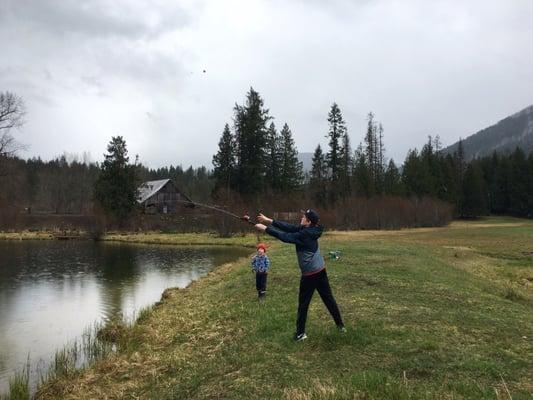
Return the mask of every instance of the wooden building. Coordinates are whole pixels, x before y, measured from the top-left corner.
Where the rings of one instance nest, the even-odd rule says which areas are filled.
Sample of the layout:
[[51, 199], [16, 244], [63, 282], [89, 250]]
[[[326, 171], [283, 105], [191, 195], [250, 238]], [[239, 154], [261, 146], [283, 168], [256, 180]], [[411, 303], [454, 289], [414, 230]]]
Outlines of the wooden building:
[[137, 200], [140, 206], [144, 208], [145, 212], [150, 213], [174, 213], [181, 207], [191, 200], [178, 189], [171, 179], [160, 180], [144, 182], [138, 189], [138, 198]]

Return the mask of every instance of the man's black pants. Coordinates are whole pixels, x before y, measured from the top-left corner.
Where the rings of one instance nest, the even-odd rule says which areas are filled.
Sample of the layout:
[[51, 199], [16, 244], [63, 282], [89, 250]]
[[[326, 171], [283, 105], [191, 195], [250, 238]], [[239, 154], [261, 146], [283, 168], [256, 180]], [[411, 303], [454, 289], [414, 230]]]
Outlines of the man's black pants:
[[261, 273], [257, 272], [256, 275], [256, 288], [258, 292], [258, 296], [260, 297], [264, 297], [266, 293], [267, 275], [269, 274], [265, 273]]
[[339, 309], [332, 293], [326, 271], [325, 269], [318, 273], [310, 276], [302, 276], [300, 281], [299, 296], [299, 301], [297, 319], [297, 334], [305, 333], [305, 327], [309, 305], [315, 290], [316, 289], [334, 320], [337, 326], [343, 326], [343, 322], [340, 313]]

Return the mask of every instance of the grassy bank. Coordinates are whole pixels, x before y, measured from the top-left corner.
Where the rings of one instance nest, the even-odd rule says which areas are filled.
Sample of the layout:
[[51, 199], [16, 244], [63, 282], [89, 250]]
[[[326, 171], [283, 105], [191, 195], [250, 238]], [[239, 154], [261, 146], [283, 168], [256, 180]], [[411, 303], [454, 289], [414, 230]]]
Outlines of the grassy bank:
[[51, 240], [55, 238], [51, 232], [44, 232], [38, 231], [34, 232], [28, 231], [21, 231], [19, 232], [0, 232], [0, 240]]
[[133, 243], [154, 244], [183, 245], [189, 245], [209, 246], [213, 245], [236, 246], [255, 247], [258, 235], [251, 233], [244, 235], [238, 235], [226, 238], [221, 237], [217, 234], [186, 233], [166, 234], [155, 232], [147, 232], [145, 233], [109, 233], [101, 237], [100, 240], [109, 241]]
[[[152, 244], [187, 245], [211, 246], [213, 245], [254, 247], [258, 236], [252, 233], [224, 238], [214, 233], [187, 233], [165, 234], [157, 232], [130, 233], [126, 232], [112, 232], [101, 236], [98, 240], [105, 241]], [[24, 231], [15, 232], [0, 232], [0, 240], [54, 240], [57, 235], [61, 236], [61, 232], [47, 231]], [[78, 236], [83, 239], [90, 239], [90, 236], [85, 232], [77, 232]]]
[[[38, 392], [38, 398], [92, 399], [97, 398], [121, 399], [136, 398], [171, 399], [235, 398], [330, 399], [413, 399], [456, 398], [531, 399], [533, 363], [533, 225], [532, 221], [491, 219], [484, 221], [454, 223], [446, 228], [372, 232], [331, 232], [321, 239], [322, 251], [341, 250], [341, 259], [327, 261], [330, 280], [348, 328], [347, 334], [338, 334], [317, 295], [311, 304], [307, 332], [310, 339], [301, 343], [292, 343], [299, 280], [293, 246], [277, 244], [269, 250], [273, 267], [269, 279], [269, 292], [266, 301], [260, 305], [255, 299], [253, 278], [246, 260], [223, 266], [186, 289], [165, 291], [161, 301], [148, 312], [143, 312], [137, 324], [125, 331], [120, 339], [120, 352], [105, 358], [86, 371], [50, 381]], [[249, 244], [255, 243], [255, 236], [237, 239]]]

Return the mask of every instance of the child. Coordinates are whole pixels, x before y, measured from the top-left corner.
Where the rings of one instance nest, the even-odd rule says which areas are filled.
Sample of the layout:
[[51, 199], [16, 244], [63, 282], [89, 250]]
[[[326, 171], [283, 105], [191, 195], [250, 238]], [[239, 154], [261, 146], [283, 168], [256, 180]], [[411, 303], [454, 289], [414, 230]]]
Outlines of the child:
[[259, 243], [257, 246], [257, 253], [252, 259], [252, 269], [256, 274], [256, 288], [258, 292], [258, 299], [263, 299], [266, 294], [266, 286], [268, 271], [270, 264], [269, 258], [266, 254], [266, 245], [263, 243]]

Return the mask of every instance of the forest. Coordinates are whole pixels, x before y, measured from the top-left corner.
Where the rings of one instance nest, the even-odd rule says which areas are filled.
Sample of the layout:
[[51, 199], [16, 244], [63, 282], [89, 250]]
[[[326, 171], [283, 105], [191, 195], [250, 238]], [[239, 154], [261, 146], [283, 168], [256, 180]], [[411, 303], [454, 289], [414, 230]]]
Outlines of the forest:
[[24, 146], [14, 139], [14, 129], [22, 125], [25, 114], [23, 99], [9, 92], [1, 93], [0, 103], [0, 225], [6, 227], [20, 220], [19, 214], [79, 216], [104, 215], [130, 219], [140, 212], [135, 206], [137, 187], [144, 181], [171, 178], [188, 197], [197, 201], [245, 210], [267, 210], [271, 212], [290, 212], [311, 206], [320, 210], [329, 226], [340, 228], [393, 228], [405, 226], [432, 226], [445, 224], [452, 218], [473, 218], [491, 214], [533, 217], [533, 154], [526, 155], [519, 147], [509, 154], [497, 154], [467, 161], [460, 141], [453, 154], [444, 154], [439, 136], [429, 136], [422, 148], [410, 150], [402, 164], [398, 165], [386, 155], [384, 127], [372, 112], [368, 113], [366, 131], [361, 142], [352, 149], [351, 139], [339, 105], [333, 102], [327, 114], [328, 131], [324, 133], [328, 140], [327, 148], [316, 146], [310, 171], [304, 172], [290, 126], [285, 121], [279, 129], [259, 93], [250, 87], [243, 104], [236, 104], [230, 122], [225, 124], [219, 136], [218, 151], [212, 156], [212, 167], [185, 168], [177, 161], [174, 165], [153, 169], [141, 164], [142, 154], [130, 160], [125, 139], [121, 136], [113, 137], [107, 147], [108, 152], [100, 163], [91, 161], [87, 154], [64, 154], [48, 162], [37, 158], [21, 158]]

